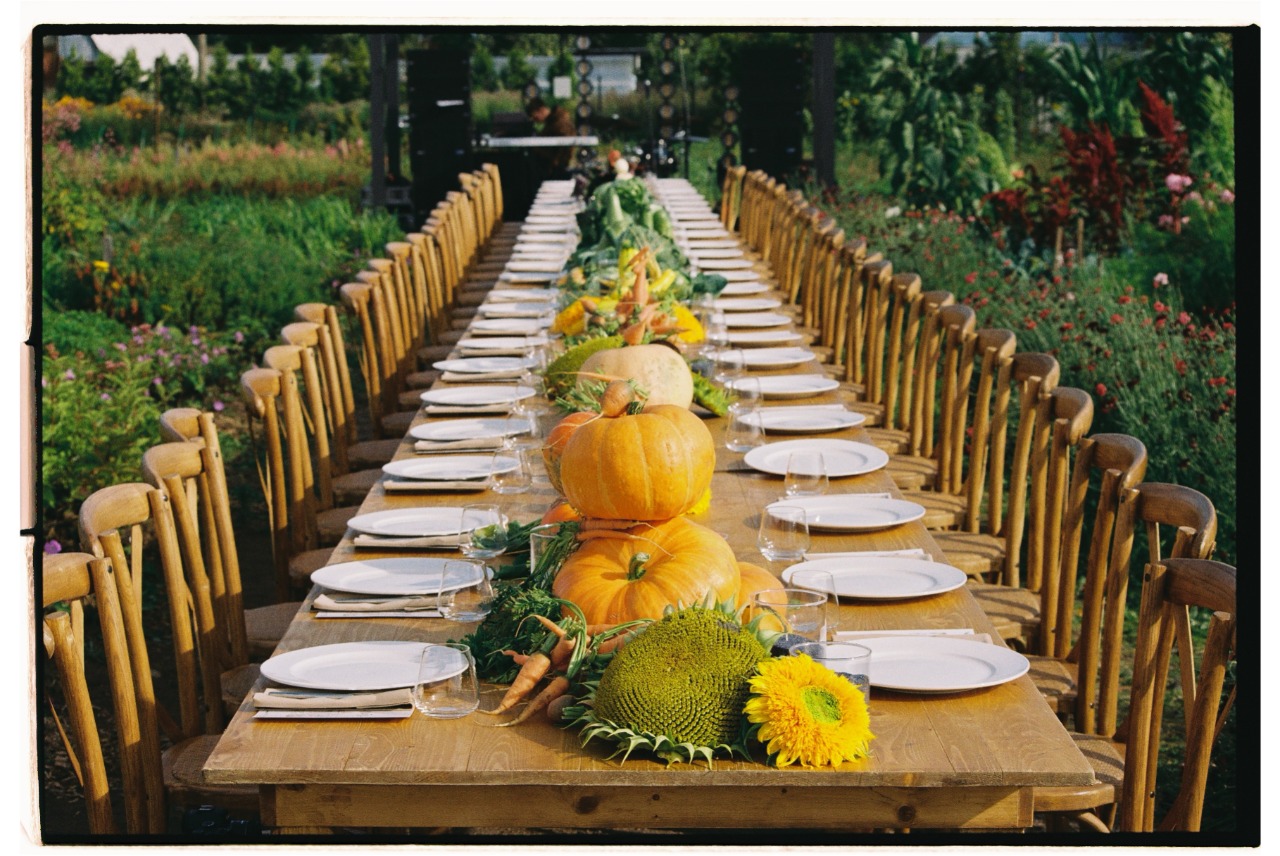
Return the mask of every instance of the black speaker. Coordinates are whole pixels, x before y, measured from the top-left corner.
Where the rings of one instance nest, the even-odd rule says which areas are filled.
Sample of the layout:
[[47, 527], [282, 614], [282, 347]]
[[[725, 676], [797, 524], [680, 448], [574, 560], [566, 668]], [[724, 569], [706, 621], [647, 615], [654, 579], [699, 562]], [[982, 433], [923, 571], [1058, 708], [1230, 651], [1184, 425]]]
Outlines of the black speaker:
[[462, 49], [431, 49], [406, 51], [407, 71], [407, 105], [410, 127], [409, 139], [410, 167], [413, 181], [412, 194], [415, 215], [420, 224], [447, 192], [459, 189], [457, 174], [473, 169], [470, 70], [470, 51]]
[[799, 48], [780, 46], [746, 46], [739, 51], [735, 69], [735, 80], [739, 89], [740, 118], [738, 123], [743, 163], [750, 169], [760, 169], [774, 177], [781, 177], [798, 170], [803, 156], [804, 123], [803, 111], [807, 98], [808, 62]]

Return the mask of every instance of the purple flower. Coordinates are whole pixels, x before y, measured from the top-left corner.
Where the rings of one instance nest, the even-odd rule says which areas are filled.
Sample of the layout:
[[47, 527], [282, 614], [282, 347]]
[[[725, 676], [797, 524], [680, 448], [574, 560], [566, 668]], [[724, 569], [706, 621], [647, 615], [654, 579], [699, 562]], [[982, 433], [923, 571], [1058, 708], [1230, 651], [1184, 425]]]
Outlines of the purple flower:
[[198, 335], [198, 327], [194, 325], [190, 326], [188, 331], [190, 335], [194, 336]]
[[1192, 177], [1171, 173], [1165, 177], [1166, 186], [1171, 193], [1183, 193], [1193, 182]]
[[201, 354], [201, 363], [207, 365], [210, 360], [208, 352]]
[[191, 344], [194, 346], [200, 346], [202, 343], [200, 337], [193, 335], [191, 339]]
[[1153, 287], [1167, 286], [1169, 282], [1168, 274], [1164, 272], [1158, 272], [1153, 278]]
[[66, 380], [70, 381], [76, 379], [76, 373], [71, 369], [67, 369], [63, 375]]
[[212, 403], [212, 407], [215, 412], [220, 412], [225, 409], [225, 404], [220, 400], [216, 400]]
[[48, 385], [47, 378], [46, 378], [42, 376], [41, 379], [41, 384], [42, 388], [47, 388]]
[[240, 331], [236, 331], [233, 336], [235, 343], [243, 343], [244, 339], [244, 334]]
[[102, 392], [99, 398], [103, 401], [111, 401], [111, 396], [106, 392]]
[[162, 378], [158, 376], [153, 377], [152, 384], [156, 386], [159, 386], [163, 384]]
[[122, 342], [114, 343], [114, 347], [118, 350], [123, 352], [127, 350], [127, 345]]
[[1235, 194], [1229, 189], [1223, 189], [1220, 195], [1221, 201], [1229, 204], [1234, 202], [1235, 198]]
[[43, 548], [43, 552], [50, 555], [62, 552], [63, 548], [59, 541], [55, 539], [50, 539], [45, 542]]
[[133, 342], [138, 345], [144, 344], [143, 338], [139, 335], [135, 335], [133, 338]]

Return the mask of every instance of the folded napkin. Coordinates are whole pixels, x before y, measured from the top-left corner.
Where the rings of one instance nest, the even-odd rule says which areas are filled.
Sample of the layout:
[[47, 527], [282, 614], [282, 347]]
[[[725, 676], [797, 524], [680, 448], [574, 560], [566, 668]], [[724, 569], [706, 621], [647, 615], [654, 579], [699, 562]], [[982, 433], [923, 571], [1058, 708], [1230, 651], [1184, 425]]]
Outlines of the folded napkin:
[[836, 631], [834, 635], [836, 641], [855, 641], [859, 639], [865, 639], [892, 636], [944, 636], [968, 639], [988, 643], [992, 641], [990, 635], [985, 633], [977, 633], [971, 628], [917, 628], [913, 629], [877, 630], [843, 631]]
[[479, 415], [510, 414], [511, 404], [477, 405], [470, 406], [458, 405], [448, 405], [430, 404], [425, 407], [425, 412], [427, 416], [461, 415], [470, 416]]
[[475, 480], [440, 480], [418, 479], [404, 479], [384, 478], [383, 483], [384, 490], [388, 492], [419, 492], [442, 491], [482, 491], [488, 489], [489, 483], [487, 478]]
[[483, 348], [461, 347], [458, 352], [464, 356], [524, 356], [528, 348], [514, 347], [490, 348]]
[[260, 709], [312, 710], [355, 710], [412, 706], [411, 689], [404, 688], [375, 692], [344, 693], [282, 688], [270, 688], [253, 694], [253, 705]]
[[366, 613], [392, 611], [436, 611], [439, 599], [435, 595], [423, 596], [380, 597], [339, 593], [331, 594], [323, 593], [316, 596], [312, 604], [313, 609], [342, 612], [359, 613]]
[[414, 445], [415, 452], [423, 454], [464, 450], [496, 450], [502, 448], [504, 438], [498, 437], [485, 437], [446, 441], [417, 440]]
[[771, 412], [784, 412], [801, 413], [809, 411], [842, 411], [846, 410], [845, 404], [840, 403], [835, 404], [790, 405], [769, 405], [763, 408]]
[[376, 549], [437, 549], [456, 550], [460, 545], [460, 534], [454, 533], [449, 535], [416, 537], [397, 537], [360, 534], [353, 539], [353, 545], [357, 547]]
[[929, 554], [923, 548], [908, 548], [899, 550], [871, 551], [819, 552], [809, 551], [805, 553], [805, 559], [810, 560], [840, 558], [885, 557], [904, 557], [929, 558]]
[[520, 378], [524, 373], [522, 369], [517, 369], [480, 373], [444, 371], [439, 380], [452, 383], [484, 382], [507, 381]]

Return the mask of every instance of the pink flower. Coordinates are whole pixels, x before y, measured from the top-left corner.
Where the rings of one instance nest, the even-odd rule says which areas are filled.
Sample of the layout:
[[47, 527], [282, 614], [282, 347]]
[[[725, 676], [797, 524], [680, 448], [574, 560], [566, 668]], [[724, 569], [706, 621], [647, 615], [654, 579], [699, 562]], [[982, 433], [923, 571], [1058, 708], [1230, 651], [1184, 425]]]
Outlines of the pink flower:
[[43, 548], [43, 552], [50, 555], [62, 552], [62, 545], [55, 539], [50, 539], [45, 542]]
[[76, 379], [76, 375], [72, 369], [67, 369], [64, 374], [64, 378], [69, 381]]
[[1157, 223], [1158, 227], [1164, 229], [1172, 228], [1173, 224], [1173, 219], [1172, 215], [1166, 214], [1161, 214], [1158, 218]]
[[1161, 301], [1157, 301], [1152, 305], [1156, 312], [1166, 312], [1168, 307]]
[[225, 404], [220, 400], [216, 400], [212, 403], [212, 407], [215, 412], [220, 412], [225, 409]]
[[236, 331], [233, 336], [234, 341], [237, 343], [242, 343], [244, 340], [244, 334], [240, 331]]
[[1111, 323], [1118, 324], [1123, 322], [1123, 316], [1117, 313], [1110, 315]]
[[964, 277], [966, 284], [972, 284], [976, 281], [977, 277], [977, 272], [971, 272]]
[[1191, 316], [1186, 312], [1184, 311], [1179, 313], [1177, 317], [1177, 322], [1181, 325], [1187, 325], [1191, 320]]
[[1225, 189], [1221, 192], [1220, 197], [1221, 201], [1229, 204], [1234, 202], [1235, 198], [1235, 194], [1229, 189]]
[[1175, 193], [1183, 193], [1193, 182], [1193, 177], [1172, 173], [1166, 176], [1165, 183], [1170, 192]]
[[1153, 278], [1153, 287], [1156, 288], [1163, 286], [1167, 286], [1169, 282], [1168, 274], [1163, 272], [1158, 272]]
[[103, 401], [111, 401], [111, 396], [106, 392], [102, 392], [99, 398]]

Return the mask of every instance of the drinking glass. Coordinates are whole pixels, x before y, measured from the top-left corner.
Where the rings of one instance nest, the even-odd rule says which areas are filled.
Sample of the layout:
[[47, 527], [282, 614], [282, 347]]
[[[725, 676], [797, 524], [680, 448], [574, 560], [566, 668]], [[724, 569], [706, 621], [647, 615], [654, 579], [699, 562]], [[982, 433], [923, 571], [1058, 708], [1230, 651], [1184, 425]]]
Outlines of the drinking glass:
[[763, 445], [765, 440], [760, 424], [760, 408], [755, 405], [740, 403], [732, 403], [729, 408], [725, 437], [726, 448], [735, 452], [746, 452]]
[[[477, 622], [483, 620], [491, 610], [495, 595], [490, 577], [489, 569], [481, 562], [456, 560], [444, 562], [441, 574], [441, 581], [437, 603], [441, 616], [447, 619], [459, 622]], [[445, 591], [446, 580], [468, 580], [465, 585]]]
[[805, 509], [797, 506], [779, 505], [765, 509], [761, 514], [757, 542], [758, 551], [770, 562], [783, 561], [794, 563], [802, 560], [810, 545], [810, 537]]
[[725, 348], [728, 343], [728, 328], [724, 313], [718, 312], [712, 312], [705, 326], [705, 334], [708, 344], [719, 350]]
[[492, 558], [500, 555], [505, 551], [507, 544], [507, 518], [496, 504], [478, 503], [465, 505], [461, 517], [460, 551], [466, 556], [476, 558]]
[[808, 654], [812, 659], [848, 680], [862, 692], [865, 701], [870, 702], [869, 681], [872, 651], [865, 646], [847, 642], [805, 642], [791, 646], [790, 653], [793, 657], [801, 653]]
[[830, 571], [812, 569], [799, 566], [790, 571], [789, 582], [790, 587], [805, 589], [826, 594], [827, 598], [825, 614], [826, 636], [818, 641], [834, 639], [839, 625], [839, 600], [833, 575]]
[[756, 377], [743, 376], [733, 380], [732, 384], [728, 387], [733, 395], [734, 403], [741, 405], [757, 406], [762, 404], [763, 398], [760, 379]]
[[788, 654], [792, 646], [805, 642], [815, 642], [824, 641], [827, 635], [827, 597], [825, 593], [796, 588], [781, 588], [760, 590], [753, 598], [753, 615], [762, 616], [759, 627], [763, 630], [779, 634], [772, 642], [771, 653], [775, 656], [784, 656]]
[[551, 542], [559, 534], [560, 526], [559, 522], [540, 525], [531, 530], [529, 541], [530, 556], [529, 561], [529, 571], [531, 576], [536, 571]]
[[745, 354], [742, 350], [722, 348], [716, 351], [714, 359], [715, 365], [714, 381], [723, 388], [735, 388], [737, 382], [746, 376], [745, 364], [746, 366]]
[[[513, 442], [510, 447], [494, 455], [490, 476], [490, 487], [494, 492], [505, 495], [525, 492], [530, 488], [532, 479], [529, 461], [529, 450], [515, 447]], [[517, 462], [514, 468], [499, 472], [499, 465], [504, 459]]]
[[825, 494], [829, 485], [829, 480], [826, 472], [824, 456], [820, 451], [808, 450], [795, 451], [789, 455], [785, 479], [784, 496], [788, 497], [815, 496]]
[[479, 705], [479, 695], [474, 660], [468, 646], [457, 643], [426, 644], [420, 659], [417, 680], [413, 688], [412, 697], [415, 708], [428, 718], [461, 718], [475, 711]]

